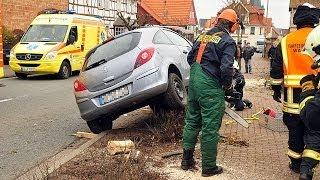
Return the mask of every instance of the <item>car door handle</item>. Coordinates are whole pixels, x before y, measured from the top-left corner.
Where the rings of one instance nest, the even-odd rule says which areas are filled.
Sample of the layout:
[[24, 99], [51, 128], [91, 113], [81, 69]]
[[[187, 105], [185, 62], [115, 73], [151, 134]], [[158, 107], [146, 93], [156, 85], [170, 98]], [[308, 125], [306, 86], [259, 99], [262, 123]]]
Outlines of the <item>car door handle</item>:
[[104, 79], [103, 80], [104, 83], [106, 83], [110, 82], [114, 80], [114, 76], [109, 76], [111, 77], [108, 77]]
[[184, 50], [183, 51], [184, 54], [188, 54], [188, 51]]

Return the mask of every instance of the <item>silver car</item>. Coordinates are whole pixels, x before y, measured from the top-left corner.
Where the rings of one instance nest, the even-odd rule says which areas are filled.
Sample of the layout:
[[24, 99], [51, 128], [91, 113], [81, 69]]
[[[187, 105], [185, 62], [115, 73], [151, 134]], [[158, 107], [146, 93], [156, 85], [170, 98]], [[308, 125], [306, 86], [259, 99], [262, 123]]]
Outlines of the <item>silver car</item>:
[[159, 27], [152, 27], [138, 29], [125, 33], [110, 39], [88, 52], [83, 68], [79, 76], [74, 83], [74, 91], [76, 100], [82, 117], [87, 123], [91, 131], [95, 133], [99, 133], [105, 130], [112, 129], [112, 121], [121, 115], [144, 106], [148, 105], [156, 112], [165, 109], [179, 109], [183, 108], [183, 102], [186, 97], [186, 90], [189, 80], [189, 71], [190, 67], [187, 61], [187, 57], [188, 53], [191, 49], [191, 43], [180, 35], [168, 29]]

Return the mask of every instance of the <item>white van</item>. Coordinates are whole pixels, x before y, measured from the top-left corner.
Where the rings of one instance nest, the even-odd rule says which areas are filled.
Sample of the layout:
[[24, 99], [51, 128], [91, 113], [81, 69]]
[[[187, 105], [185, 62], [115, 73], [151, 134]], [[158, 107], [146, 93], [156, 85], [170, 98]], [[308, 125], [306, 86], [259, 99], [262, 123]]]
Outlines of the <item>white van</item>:
[[264, 52], [265, 44], [266, 43], [265, 38], [259, 38], [256, 43], [256, 52], [261, 53], [263, 53]]

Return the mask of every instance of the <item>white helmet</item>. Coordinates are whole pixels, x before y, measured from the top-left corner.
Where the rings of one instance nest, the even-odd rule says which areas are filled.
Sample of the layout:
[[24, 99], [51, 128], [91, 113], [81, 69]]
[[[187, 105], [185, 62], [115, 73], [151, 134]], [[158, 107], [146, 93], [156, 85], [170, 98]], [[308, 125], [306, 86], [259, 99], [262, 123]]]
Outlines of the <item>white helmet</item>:
[[309, 55], [315, 61], [316, 61], [320, 60], [320, 55], [315, 53], [316, 52], [312, 49], [315, 47], [319, 45], [320, 45], [320, 25], [319, 25], [310, 32], [305, 43], [304, 52], [302, 53]]
[[239, 66], [238, 62], [235, 60], [234, 59], [233, 68], [239, 70], [240, 69]]

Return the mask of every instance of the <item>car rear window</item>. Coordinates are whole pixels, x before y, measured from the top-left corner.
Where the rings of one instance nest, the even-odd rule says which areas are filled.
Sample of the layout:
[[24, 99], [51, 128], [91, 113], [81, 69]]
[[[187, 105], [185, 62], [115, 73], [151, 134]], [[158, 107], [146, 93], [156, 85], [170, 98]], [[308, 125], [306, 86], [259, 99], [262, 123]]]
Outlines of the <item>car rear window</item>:
[[98, 66], [100, 61], [106, 62], [113, 59], [118, 57], [134, 49], [139, 43], [141, 37], [141, 33], [137, 32], [135, 32], [116, 37], [115, 39], [111, 40], [106, 43], [99, 46], [92, 50], [87, 56], [87, 57], [86, 61], [84, 65], [84, 69], [87, 70], [92, 68]]

